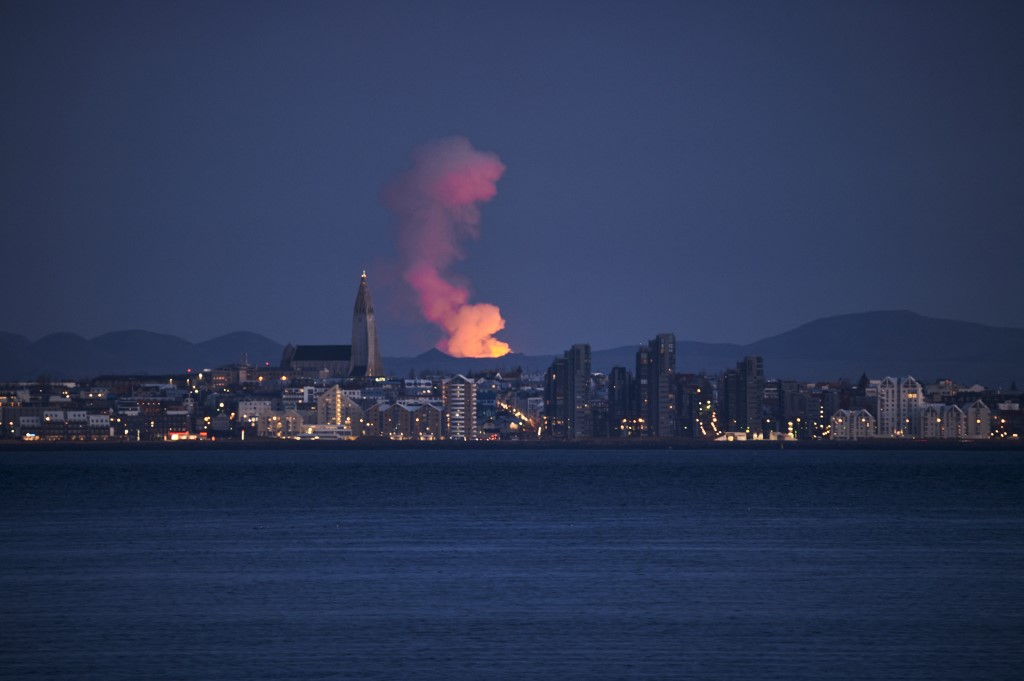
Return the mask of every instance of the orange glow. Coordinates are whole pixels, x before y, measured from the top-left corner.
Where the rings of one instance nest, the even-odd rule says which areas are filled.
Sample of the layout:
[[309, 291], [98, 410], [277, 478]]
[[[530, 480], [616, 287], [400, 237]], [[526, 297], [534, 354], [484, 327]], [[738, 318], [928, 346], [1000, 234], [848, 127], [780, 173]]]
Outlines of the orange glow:
[[382, 194], [382, 202], [396, 216], [396, 233], [404, 261], [404, 277], [416, 293], [420, 309], [425, 319], [438, 326], [447, 334], [435, 347], [455, 357], [500, 357], [510, 352], [510, 346], [493, 336], [506, 326], [498, 307], [488, 303], [469, 304], [469, 287], [450, 282], [447, 273], [452, 264], [465, 256], [459, 243], [464, 239], [479, 237], [480, 205], [494, 198], [497, 192], [496, 184], [506, 168], [494, 154], [476, 151], [464, 137], [451, 137], [418, 147], [412, 154], [410, 168], [392, 180]]
[[442, 343], [442, 350], [455, 357], [502, 357], [511, 351], [509, 344], [494, 338], [493, 335], [505, 327], [505, 320], [501, 317], [499, 308], [493, 304], [481, 303], [462, 306], [457, 312], [454, 327], [449, 329], [450, 337]]
[[418, 293], [421, 310], [426, 318], [443, 329], [448, 337], [440, 341], [436, 347], [451, 356], [479, 358], [504, 356], [510, 352], [510, 345], [495, 338], [494, 334], [506, 326], [497, 306], [487, 303], [471, 304], [467, 302], [469, 294], [467, 288], [454, 285], [442, 278], [438, 271], [428, 264], [422, 264], [407, 271], [405, 278]]

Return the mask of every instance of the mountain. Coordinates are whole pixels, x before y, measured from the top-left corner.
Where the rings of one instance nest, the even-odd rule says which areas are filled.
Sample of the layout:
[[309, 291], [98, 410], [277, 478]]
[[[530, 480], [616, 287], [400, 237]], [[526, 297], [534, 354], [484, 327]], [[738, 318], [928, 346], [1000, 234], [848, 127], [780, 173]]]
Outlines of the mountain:
[[[912, 375], [925, 382], [947, 377], [961, 383], [1008, 387], [1012, 381], [1024, 382], [1024, 329], [994, 327], [980, 324], [925, 317], [908, 311], [878, 311], [821, 318], [786, 332], [748, 344], [712, 343], [676, 340], [677, 371], [688, 373], [716, 373], [733, 366], [746, 355], [763, 355], [767, 377], [812, 381], [843, 379], [856, 380], [864, 373], [873, 378]], [[510, 355], [496, 359], [457, 360], [434, 349], [413, 359], [386, 359], [385, 366], [395, 376], [432, 369], [462, 372], [520, 367], [528, 371], [543, 371], [550, 365], [553, 355]], [[635, 370], [636, 344], [592, 352], [592, 370], [607, 373], [616, 365]]]
[[[863, 372], [870, 377], [913, 375], [925, 383], [947, 377], [961, 383], [1008, 387], [1012, 381], [1024, 382], [1024, 329], [994, 327], [980, 324], [925, 317], [908, 311], [878, 311], [821, 318], [786, 332], [747, 345], [677, 340], [677, 371], [718, 373], [750, 354], [764, 356], [766, 376], [805, 381], [859, 378]], [[32, 341], [20, 335], [0, 332], [0, 380], [28, 380], [44, 374], [52, 378], [82, 379], [105, 373], [166, 373], [238, 363], [244, 351], [253, 365], [278, 364], [284, 346], [261, 335], [247, 332], [232, 333], [197, 344], [174, 336], [133, 330], [106, 334], [90, 340], [74, 334], [57, 333]], [[384, 358], [389, 375], [402, 377], [423, 372], [464, 373], [496, 370], [544, 372], [555, 356], [512, 353], [500, 358], [455, 358], [433, 349], [412, 358]], [[592, 352], [592, 370], [607, 373], [614, 365], [635, 369], [635, 344]]]
[[[234, 332], [198, 344], [194, 347], [200, 352], [199, 357], [203, 358], [204, 362], [195, 362], [196, 366], [212, 367], [222, 365], [226, 363], [236, 363], [240, 361], [242, 352], [246, 353], [249, 363], [258, 366], [266, 365], [277, 366], [280, 362], [283, 350], [283, 345], [258, 334], [250, 332]], [[228, 362], [220, 358], [231, 357]]]
[[54, 333], [32, 342], [19, 335], [0, 333], [0, 380], [30, 380], [42, 375], [55, 379], [82, 379], [104, 374], [154, 374], [183, 372], [188, 368], [208, 368], [238, 363], [243, 352], [247, 353], [250, 363], [258, 364], [268, 363], [275, 365], [279, 362], [283, 348], [281, 344], [254, 333], [244, 332], [233, 333], [200, 343], [192, 343], [176, 336], [139, 330], [129, 330], [105, 334], [89, 340], [72, 333]]
[[[164, 373], [178, 371], [187, 366], [190, 353], [194, 352], [194, 345], [185, 340], [175, 336], [138, 330], [130, 330], [105, 334], [93, 339], [90, 343], [93, 347], [105, 353], [120, 370], [116, 373]], [[115, 373], [109, 369], [101, 373]]]
[[946, 377], [964, 383], [980, 383], [994, 387], [1007, 386], [1014, 380], [1024, 380], [1024, 329], [995, 327], [974, 323], [925, 317], [909, 311], [899, 310], [840, 315], [816, 320], [787, 332], [744, 346], [744, 354], [757, 354], [765, 357], [766, 373], [775, 376], [806, 380], [844, 377], [855, 380], [865, 371], [869, 377], [913, 375], [924, 382]]
[[16, 351], [18, 351], [29, 345], [32, 342], [26, 337], [16, 334], [0, 332], [0, 356]]

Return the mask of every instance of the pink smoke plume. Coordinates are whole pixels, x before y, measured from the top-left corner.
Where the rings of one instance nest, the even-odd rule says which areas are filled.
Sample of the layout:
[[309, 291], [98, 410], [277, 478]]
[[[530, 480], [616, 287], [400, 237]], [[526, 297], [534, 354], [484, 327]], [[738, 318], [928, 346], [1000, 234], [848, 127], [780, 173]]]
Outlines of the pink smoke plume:
[[496, 184], [506, 169], [494, 153], [476, 151], [465, 137], [449, 137], [417, 147], [411, 154], [411, 167], [393, 179], [382, 192], [382, 202], [396, 217], [398, 241], [404, 263], [404, 278], [416, 292], [420, 309], [425, 318], [442, 329], [447, 335], [437, 345], [438, 349], [457, 357], [501, 357], [510, 351], [509, 345], [493, 337], [506, 325], [497, 306], [487, 303], [469, 304], [469, 289], [445, 278], [444, 273], [455, 261], [464, 257], [460, 240], [479, 237], [480, 205], [496, 196]]

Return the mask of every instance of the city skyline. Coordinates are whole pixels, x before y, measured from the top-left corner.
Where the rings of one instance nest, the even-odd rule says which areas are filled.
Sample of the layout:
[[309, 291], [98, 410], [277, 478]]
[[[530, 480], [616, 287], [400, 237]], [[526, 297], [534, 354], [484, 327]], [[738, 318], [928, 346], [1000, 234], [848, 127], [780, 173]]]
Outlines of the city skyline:
[[331, 343], [349, 334], [343, 316], [323, 321], [321, 292], [362, 269], [372, 276], [383, 354], [412, 356], [438, 343], [438, 331], [422, 318], [404, 280], [392, 220], [380, 197], [415, 148], [457, 135], [499, 157], [506, 168], [493, 199], [480, 208], [480, 231], [450, 272], [478, 300], [499, 305], [507, 326], [497, 335], [517, 353], [555, 353], [581, 339], [600, 349], [632, 344], [667, 329], [682, 339], [748, 343], [833, 314], [893, 309], [1002, 327], [1024, 328], [1024, 299], [1016, 295], [1024, 233], [1019, 191], [1024, 175], [1023, 95], [1017, 83], [1024, 55], [1015, 31], [1024, 10], [1013, 2], [971, 4], [651, 3], [637, 9], [616, 3], [383, 5], [359, 7], [315, 3], [287, 9], [273, 3], [140, 5], [13, 2], [0, 9], [5, 106], [0, 114], [2, 266], [20, 291], [9, 298], [0, 330], [35, 338], [63, 330], [90, 337], [126, 329], [143, 329], [199, 341], [247, 329], [281, 342]]

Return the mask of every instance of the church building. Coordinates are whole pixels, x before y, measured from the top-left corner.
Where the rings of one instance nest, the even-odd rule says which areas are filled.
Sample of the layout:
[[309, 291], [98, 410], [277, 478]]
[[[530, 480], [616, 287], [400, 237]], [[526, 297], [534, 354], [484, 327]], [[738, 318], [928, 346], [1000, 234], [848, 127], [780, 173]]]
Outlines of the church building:
[[384, 376], [375, 322], [375, 315], [365, 270], [361, 278], [355, 302], [352, 321], [352, 339], [350, 345], [294, 345], [290, 343], [285, 347], [280, 365], [282, 370], [296, 377], [317, 378], [377, 377]]

